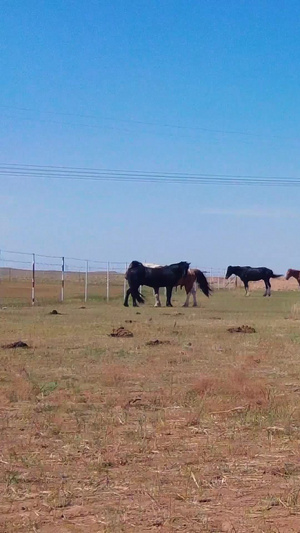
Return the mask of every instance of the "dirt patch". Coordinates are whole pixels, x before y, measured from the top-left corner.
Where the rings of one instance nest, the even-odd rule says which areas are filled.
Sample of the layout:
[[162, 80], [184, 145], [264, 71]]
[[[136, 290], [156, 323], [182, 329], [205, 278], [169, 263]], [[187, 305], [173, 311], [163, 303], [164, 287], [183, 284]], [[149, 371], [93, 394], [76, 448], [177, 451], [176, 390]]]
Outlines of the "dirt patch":
[[24, 348], [29, 348], [28, 344], [22, 341], [17, 341], [6, 345], [2, 345], [2, 348], [7, 349]]
[[241, 326], [235, 327], [231, 327], [226, 331], [229, 331], [231, 333], [254, 333], [256, 332], [255, 328], [252, 327], [247, 325], [243, 325]]
[[112, 333], [109, 334], [109, 336], [114, 337], [133, 337], [133, 333], [130, 331], [126, 329], [122, 326], [116, 329], [113, 329]]
[[164, 340], [162, 341], [158, 339], [154, 340], [151, 340], [147, 342], [146, 343], [147, 346], [151, 346], [164, 345], [168, 345], [172, 343], [168, 340]]
[[181, 312], [171, 313], [165, 312], [163, 313], [162, 314], [162, 315], [169, 316], [181, 316], [185, 314]]

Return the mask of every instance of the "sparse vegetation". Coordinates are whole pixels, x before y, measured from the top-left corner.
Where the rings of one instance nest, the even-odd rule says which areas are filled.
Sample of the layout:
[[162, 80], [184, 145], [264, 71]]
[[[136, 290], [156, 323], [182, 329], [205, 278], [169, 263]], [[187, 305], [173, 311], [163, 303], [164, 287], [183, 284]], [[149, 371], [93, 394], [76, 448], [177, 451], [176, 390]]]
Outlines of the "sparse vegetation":
[[[56, 306], [61, 315], [54, 318], [48, 314], [53, 307], [19, 307], [0, 310], [1, 346], [22, 338], [30, 346], [25, 350], [0, 348], [0, 383], [1, 441], [0, 464], [0, 530], [6, 533], [39, 531], [44, 533], [77, 531], [102, 532], [184, 531], [189, 532], [299, 532], [300, 497], [300, 473], [298, 457], [300, 434], [300, 368], [298, 332], [298, 292], [277, 292], [269, 299], [262, 299], [260, 292], [252, 293], [248, 299], [239, 291], [216, 292], [210, 301], [201, 301], [201, 308], [178, 309], [185, 296], [180, 291], [174, 292], [174, 309], [152, 308], [152, 298], [145, 307], [124, 309], [120, 300], [109, 304], [89, 302], [83, 310], [76, 301]], [[133, 337], [109, 337], [111, 330], [125, 325], [129, 319]], [[227, 328], [247, 324], [256, 330], [252, 335], [230, 334]], [[151, 346], [153, 339], [168, 341]]]

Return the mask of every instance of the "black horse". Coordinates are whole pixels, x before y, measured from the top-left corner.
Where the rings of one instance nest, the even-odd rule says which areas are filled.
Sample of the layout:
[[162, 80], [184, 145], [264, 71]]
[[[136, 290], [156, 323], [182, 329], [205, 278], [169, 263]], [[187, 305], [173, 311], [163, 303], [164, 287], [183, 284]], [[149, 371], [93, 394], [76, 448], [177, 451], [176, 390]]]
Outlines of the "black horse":
[[158, 297], [158, 292], [160, 287], [166, 287], [167, 295], [166, 306], [172, 306], [171, 299], [173, 287], [177, 285], [177, 283], [180, 279], [185, 277], [191, 264], [187, 262], [182, 262], [155, 268], [146, 267], [141, 263], [137, 261], [132, 261], [125, 275], [129, 285], [129, 289], [127, 290], [124, 302], [124, 306], [128, 307], [128, 303], [129, 295], [131, 294], [133, 301], [133, 306], [137, 306], [137, 302], [144, 303], [144, 298], [139, 291], [139, 287], [145, 285], [153, 288], [155, 292], [156, 297]]
[[249, 266], [228, 266], [225, 278], [227, 279], [233, 274], [239, 277], [244, 284], [246, 293], [246, 296], [249, 295], [249, 281], [254, 281], [263, 280], [266, 288], [264, 296], [271, 296], [271, 289], [270, 278], [277, 278], [282, 276], [280, 275], [274, 274], [272, 270], [265, 267], [261, 267], [253, 268]]

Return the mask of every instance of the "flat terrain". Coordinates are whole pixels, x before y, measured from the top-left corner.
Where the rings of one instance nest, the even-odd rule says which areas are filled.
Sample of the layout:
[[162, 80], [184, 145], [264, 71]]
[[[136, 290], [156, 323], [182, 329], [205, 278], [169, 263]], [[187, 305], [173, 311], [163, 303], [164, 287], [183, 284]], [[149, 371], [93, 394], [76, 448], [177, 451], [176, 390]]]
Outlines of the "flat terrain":
[[[63, 305], [28, 307], [8, 307], [0, 311], [0, 423], [1, 435], [0, 458], [0, 531], [7, 533], [24, 532], [61, 533], [86, 531], [107, 533], [128, 532], [300, 532], [300, 296], [298, 292], [276, 291], [271, 298], [263, 298], [260, 289], [245, 298], [242, 290], [215, 291], [209, 300], [197, 294], [202, 307], [185, 309], [181, 307], [185, 295], [179, 291], [174, 294], [174, 308], [153, 309], [151, 293], [144, 307], [125, 309], [120, 299], [105, 303], [71, 301]], [[133, 333], [133, 337], [110, 337], [110, 333], [121, 326]], [[228, 328], [245, 325], [255, 329], [253, 333], [229, 332]], [[2, 346], [20, 340], [27, 342], [28, 348], [7, 348]], [[61, 315], [50, 314], [54, 307]]]

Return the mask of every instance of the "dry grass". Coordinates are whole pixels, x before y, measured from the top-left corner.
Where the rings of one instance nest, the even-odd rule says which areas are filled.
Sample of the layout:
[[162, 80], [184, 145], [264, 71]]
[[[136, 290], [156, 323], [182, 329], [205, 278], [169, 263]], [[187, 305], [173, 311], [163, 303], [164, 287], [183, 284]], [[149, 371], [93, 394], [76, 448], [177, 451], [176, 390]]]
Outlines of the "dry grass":
[[[21, 339], [29, 344], [29, 349], [0, 349], [0, 417], [1, 440], [0, 463], [0, 532], [112, 532], [274, 532], [299, 531], [300, 490], [299, 443], [300, 438], [299, 329], [295, 316], [298, 294], [280, 292], [265, 300], [258, 291], [246, 299], [241, 291], [217, 292], [210, 301], [201, 299], [202, 307], [179, 310], [184, 294], [175, 293], [173, 309], [155, 309], [149, 304], [137, 310], [123, 308], [120, 302], [105, 304], [90, 304], [83, 310], [76, 302], [57, 307], [62, 315], [49, 316], [50, 307], [8, 308], [0, 311], [1, 345]], [[227, 328], [243, 324], [255, 326], [255, 334], [229, 334]], [[109, 332], [122, 325], [134, 332], [132, 338], [111, 338]], [[145, 343], [156, 339], [170, 343], [150, 346]]]
[[[0, 267], [0, 296], [2, 305], [13, 305], [18, 306], [27, 305], [31, 304], [32, 273], [30, 268], [26, 270]], [[61, 272], [53, 270], [35, 270], [35, 297], [36, 303], [42, 305], [59, 302], [61, 295]], [[85, 292], [85, 272], [65, 271], [64, 276], [65, 298], [70, 301], [83, 301]], [[101, 301], [106, 300], [107, 292], [107, 276], [106, 272], [101, 272], [91, 271], [88, 275], [88, 296], [90, 300], [94, 300]], [[122, 297], [124, 289], [124, 275], [113, 271], [109, 272], [110, 299], [117, 299]], [[288, 281], [282, 276], [281, 278], [271, 280], [273, 291], [299, 291], [298, 282], [292, 277]], [[235, 290], [235, 277], [228, 281], [223, 278], [209, 277], [209, 281], [213, 289], [217, 289], [226, 287], [230, 290]], [[250, 292], [255, 291], [264, 292], [264, 281], [250, 282]], [[243, 288], [243, 284], [239, 278], [236, 277], [237, 287]], [[144, 287], [143, 292], [150, 296], [152, 294], [151, 290]]]
[[[0, 295], [2, 305], [27, 305], [31, 303], [32, 272], [29, 270], [23, 270], [0, 268]], [[43, 271], [37, 270], [35, 274], [35, 298], [37, 304], [55, 303], [60, 301], [61, 293], [61, 272], [57, 271]], [[84, 300], [85, 288], [85, 274], [82, 272], [65, 272], [64, 276], [65, 294], [65, 298], [69, 300]], [[106, 299], [107, 289], [107, 281], [105, 272], [89, 272], [88, 279], [88, 295], [90, 300], [102, 300]], [[113, 272], [110, 272], [110, 298], [120, 297], [123, 293], [124, 281], [124, 275]]]

